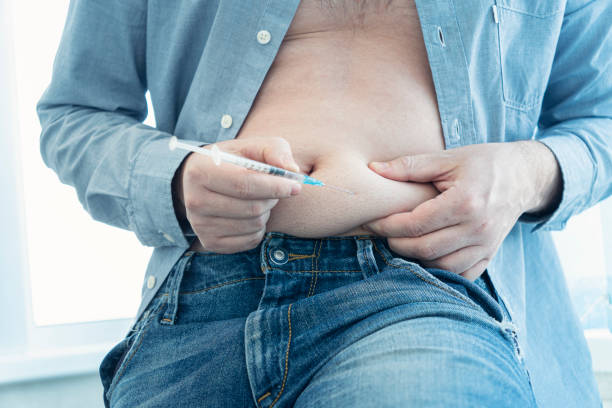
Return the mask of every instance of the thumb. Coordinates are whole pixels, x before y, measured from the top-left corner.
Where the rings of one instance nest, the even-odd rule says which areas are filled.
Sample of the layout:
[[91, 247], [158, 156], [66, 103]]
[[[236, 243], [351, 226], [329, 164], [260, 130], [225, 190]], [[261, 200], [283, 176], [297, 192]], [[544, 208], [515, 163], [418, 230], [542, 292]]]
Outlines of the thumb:
[[451, 169], [450, 157], [446, 151], [443, 152], [402, 156], [393, 160], [385, 162], [370, 162], [369, 167], [378, 174], [386, 178], [399, 181], [429, 182], [438, 180]]

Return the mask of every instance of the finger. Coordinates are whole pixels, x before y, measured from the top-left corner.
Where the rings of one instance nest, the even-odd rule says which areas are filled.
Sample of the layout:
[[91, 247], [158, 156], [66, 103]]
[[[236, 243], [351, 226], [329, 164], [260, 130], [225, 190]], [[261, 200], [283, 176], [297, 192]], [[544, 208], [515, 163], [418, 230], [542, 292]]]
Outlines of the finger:
[[263, 238], [266, 230], [262, 230], [250, 235], [208, 238], [200, 239], [200, 241], [203, 247], [210, 251], [223, 254], [229, 254], [249, 250], [257, 247]]
[[215, 172], [215, 176], [210, 176], [206, 178], [204, 187], [212, 191], [228, 196], [245, 200], [260, 199], [274, 199], [287, 198], [298, 193], [301, 189], [301, 185], [294, 181], [271, 175], [258, 173], [245, 169], [236, 167], [222, 162], [219, 166], [219, 171]]
[[442, 151], [440, 152], [406, 156], [402, 156], [393, 160], [385, 162], [370, 162], [369, 167], [374, 171], [386, 178], [401, 181], [430, 182], [444, 179], [454, 166], [451, 160], [453, 153], [449, 151]]
[[470, 247], [474, 242], [474, 236], [468, 233], [465, 225], [459, 224], [459, 225], [447, 228], [416, 238], [387, 238], [389, 246], [396, 252], [409, 257], [425, 261], [432, 261], [445, 256], [466, 247]]
[[484, 248], [478, 245], [473, 245], [464, 247], [441, 257], [423, 262], [426, 267], [432, 267], [449, 271], [458, 274], [460, 274], [468, 270], [481, 260], [483, 256]]
[[463, 213], [456, 210], [458, 203], [458, 199], [453, 187], [443, 193], [419, 205], [413, 210], [409, 212], [394, 214], [384, 218], [365, 224], [365, 227], [380, 235], [388, 237], [418, 237], [446, 227], [457, 225], [466, 219], [463, 215]]
[[188, 211], [200, 216], [210, 216], [230, 218], [250, 218], [260, 216], [269, 211], [278, 203], [278, 199], [264, 199], [242, 200], [217, 193], [213, 191], [207, 190], [205, 194], [200, 194], [193, 197], [187, 197], [185, 205]]
[[242, 219], [219, 217], [208, 216], [193, 218], [190, 221], [195, 233], [205, 236], [212, 236], [219, 237], [245, 235], [252, 234], [262, 229], [265, 229], [270, 213], [268, 212], [260, 216], [249, 218], [240, 218]]
[[278, 137], [268, 137], [266, 138], [244, 139], [244, 144], [238, 145], [238, 153], [253, 160], [264, 162], [272, 165], [296, 172], [300, 171], [299, 167], [293, 157], [290, 144], [284, 138]]
[[474, 281], [479, 277], [480, 277], [488, 265], [489, 264], [489, 260], [487, 259], [483, 259], [466, 271], [460, 274], [460, 275], [473, 282]]

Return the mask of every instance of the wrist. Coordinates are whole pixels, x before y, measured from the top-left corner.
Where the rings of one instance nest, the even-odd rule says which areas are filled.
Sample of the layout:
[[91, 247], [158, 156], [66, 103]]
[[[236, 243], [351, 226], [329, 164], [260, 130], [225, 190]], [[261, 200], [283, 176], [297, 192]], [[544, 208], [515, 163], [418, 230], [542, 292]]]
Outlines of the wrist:
[[527, 184], [528, 190], [523, 212], [532, 215], [543, 215], [551, 213], [557, 208], [561, 198], [563, 186], [561, 172], [557, 161], [552, 151], [544, 144], [538, 141], [532, 140], [528, 141], [521, 141], [516, 143], [522, 156], [522, 162], [527, 170]]
[[186, 210], [184, 202], [182, 183], [183, 168], [186, 160], [187, 156], [176, 171], [173, 177], [171, 184], [172, 197], [175, 214], [178, 222], [184, 233], [190, 229], [190, 225], [187, 219], [186, 214]]

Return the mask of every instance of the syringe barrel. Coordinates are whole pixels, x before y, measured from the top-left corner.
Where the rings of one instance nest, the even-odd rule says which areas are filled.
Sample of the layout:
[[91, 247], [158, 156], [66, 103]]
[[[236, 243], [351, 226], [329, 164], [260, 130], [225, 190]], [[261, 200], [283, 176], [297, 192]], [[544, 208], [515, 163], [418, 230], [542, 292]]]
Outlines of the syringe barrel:
[[296, 181], [302, 184], [307, 176], [274, 166], [239, 156], [224, 152], [220, 152], [220, 156], [221, 160], [227, 162], [249, 169], [259, 172], [282, 177]]

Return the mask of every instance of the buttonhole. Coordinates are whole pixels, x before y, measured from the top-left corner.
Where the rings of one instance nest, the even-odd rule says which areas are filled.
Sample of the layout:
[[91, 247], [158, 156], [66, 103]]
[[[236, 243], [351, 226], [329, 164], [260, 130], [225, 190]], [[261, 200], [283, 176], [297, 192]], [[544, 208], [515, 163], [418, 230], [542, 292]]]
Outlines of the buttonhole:
[[439, 41], [442, 46], [445, 47], [445, 41], [444, 36], [442, 30], [442, 29], [439, 25], [437, 28]]

